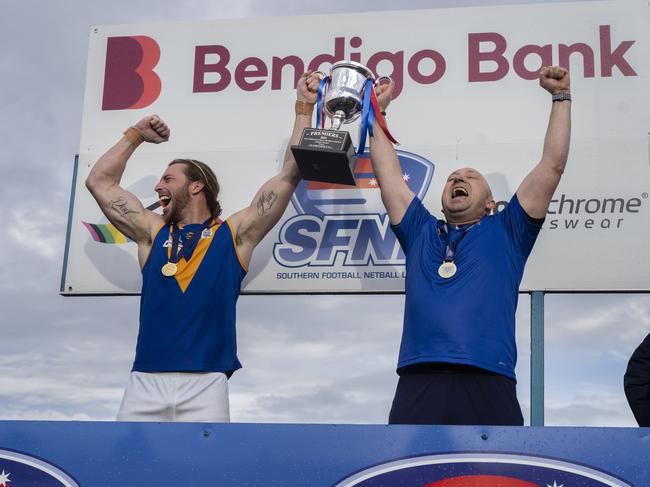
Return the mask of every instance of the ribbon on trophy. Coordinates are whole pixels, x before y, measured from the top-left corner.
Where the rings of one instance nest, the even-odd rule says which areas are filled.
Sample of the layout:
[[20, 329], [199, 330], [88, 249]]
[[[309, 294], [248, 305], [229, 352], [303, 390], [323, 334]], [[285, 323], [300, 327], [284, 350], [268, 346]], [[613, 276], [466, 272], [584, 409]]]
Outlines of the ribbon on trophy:
[[[359, 141], [359, 145], [356, 152], [357, 156], [362, 156], [365, 150], [367, 135], [373, 136], [373, 129], [375, 120], [392, 143], [398, 144], [397, 140], [393, 137], [389, 130], [385, 119], [381, 112], [374, 88], [375, 84], [383, 79], [391, 80], [388, 76], [383, 76], [376, 80], [369, 78], [365, 81], [363, 89], [363, 97]], [[316, 127], [324, 129], [325, 121], [325, 113], [324, 98], [331, 81], [331, 76], [323, 76], [319, 83], [317, 94], [317, 105], [316, 110], [317, 114]]]
[[371, 101], [371, 96], [374, 95], [374, 80], [368, 79], [364, 82], [363, 94], [362, 109], [359, 140], [359, 145], [356, 153], [358, 157], [364, 154], [367, 136], [368, 132], [372, 138], [375, 118], [375, 108]]
[[330, 82], [331, 78], [330, 76], [323, 76], [320, 80], [317, 92], [317, 102], [316, 113], [317, 111], [316, 127], [324, 128], [325, 119], [324, 106], [323, 100], [327, 87]]

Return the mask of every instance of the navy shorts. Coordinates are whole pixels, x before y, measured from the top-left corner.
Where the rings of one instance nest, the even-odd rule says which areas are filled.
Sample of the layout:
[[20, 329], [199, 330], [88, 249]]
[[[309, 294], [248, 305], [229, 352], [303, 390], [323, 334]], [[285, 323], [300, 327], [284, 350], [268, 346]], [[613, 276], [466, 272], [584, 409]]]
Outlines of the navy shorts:
[[516, 382], [511, 378], [476, 367], [446, 363], [424, 363], [409, 366], [399, 370], [400, 377], [389, 417], [389, 424], [452, 425], [508, 425], [519, 426], [523, 425], [523, 418], [516, 394]]

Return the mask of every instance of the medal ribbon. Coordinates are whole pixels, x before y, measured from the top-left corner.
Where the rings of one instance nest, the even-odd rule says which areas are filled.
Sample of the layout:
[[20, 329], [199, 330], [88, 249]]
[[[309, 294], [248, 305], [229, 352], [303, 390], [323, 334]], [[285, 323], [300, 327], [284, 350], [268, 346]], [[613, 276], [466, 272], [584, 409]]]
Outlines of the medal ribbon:
[[446, 246], [444, 262], [453, 262], [455, 257], [457, 247], [465, 236], [468, 234], [469, 230], [480, 222], [472, 223], [469, 227], [465, 228], [460, 236], [454, 241], [452, 241], [448, 227], [446, 223], [442, 222], [438, 229], [440, 236], [443, 232], [445, 235], [445, 248]]
[[319, 83], [317, 95], [317, 105], [316, 109], [317, 113], [316, 127], [324, 128], [325, 119], [323, 98], [324, 98], [326, 87], [330, 80], [330, 76], [324, 76]]
[[186, 258], [187, 261], [191, 256], [199, 241], [204, 230], [211, 227], [212, 225], [213, 218], [211, 217], [205, 221], [198, 230], [186, 243], [182, 248], [182, 250], [179, 250], [180, 236], [181, 231], [176, 229], [173, 223], [172, 226], [171, 231], [172, 237], [172, 244], [170, 250], [169, 262], [175, 264], [179, 262], [181, 258]]

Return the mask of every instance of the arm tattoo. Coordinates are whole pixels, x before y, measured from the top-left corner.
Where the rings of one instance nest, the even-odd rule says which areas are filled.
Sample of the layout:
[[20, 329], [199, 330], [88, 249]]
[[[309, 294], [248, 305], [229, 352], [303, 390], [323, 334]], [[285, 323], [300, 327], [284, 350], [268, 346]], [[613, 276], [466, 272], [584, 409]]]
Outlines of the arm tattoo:
[[259, 198], [257, 205], [258, 215], [261, 216], [268, 212], [270, 210], [277, 199], [277, 195], [274, 191], [270, 191], [268, 194], [262, 193]]
[[111, 200], [109, 205], [111, 209], [112, 209], [124, 217], [131, 213], [138, 213], [138, 211], [133, 209], [128, 206], [128, 202], [123, 198], [115, 200]]

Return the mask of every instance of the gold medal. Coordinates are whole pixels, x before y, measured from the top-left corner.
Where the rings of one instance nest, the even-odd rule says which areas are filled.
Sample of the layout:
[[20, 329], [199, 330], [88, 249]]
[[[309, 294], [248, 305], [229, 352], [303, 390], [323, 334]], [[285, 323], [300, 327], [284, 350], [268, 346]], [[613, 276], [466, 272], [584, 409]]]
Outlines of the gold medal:
[[161, 271], [163, 275], [167, 277], [171, 277], [175, 275], [178, 269], [177, 265], [176, 264], [171, 262], [167, 262], [162, 268]]
[[439, 266], [438, 273], [440, 277], [445, 278], [450, 278], [456, 274], [457, 270], [457, 266], [451, 261], [445, 261]]

